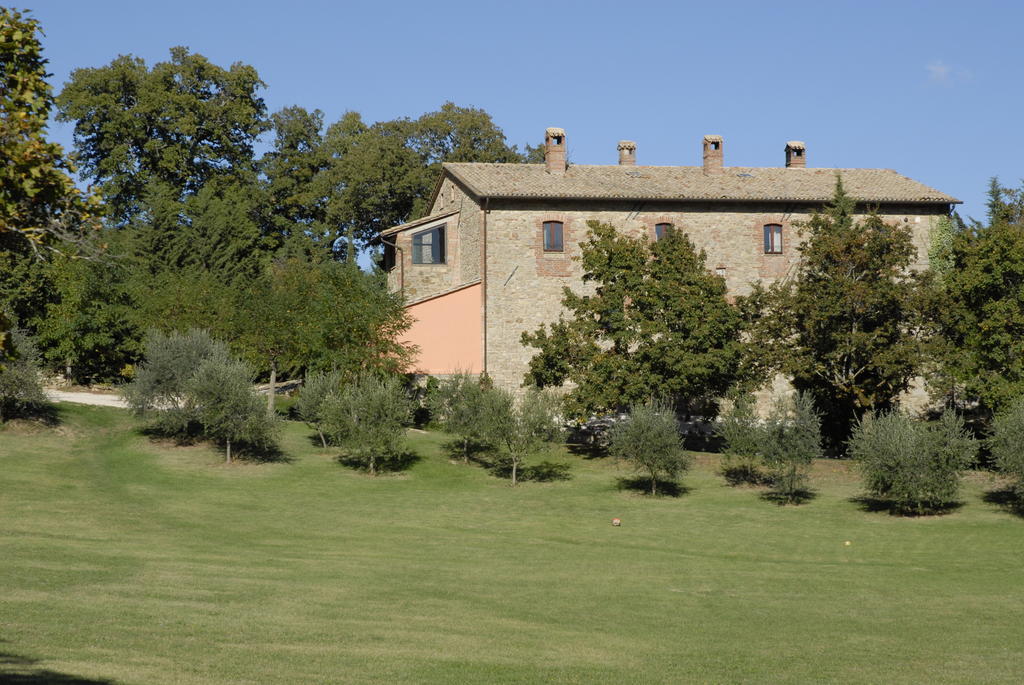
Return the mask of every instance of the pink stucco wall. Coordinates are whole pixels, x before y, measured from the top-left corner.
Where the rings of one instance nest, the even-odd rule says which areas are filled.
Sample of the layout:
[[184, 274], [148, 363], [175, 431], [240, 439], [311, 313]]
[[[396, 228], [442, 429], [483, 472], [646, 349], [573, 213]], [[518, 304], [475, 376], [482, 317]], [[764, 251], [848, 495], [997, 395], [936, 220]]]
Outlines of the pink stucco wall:
[[478, 283], [444, 295], [411, 305], [406, 309], [416, 321], [406, 334], [403, 342], [418, 345], [419, 351], [414, 368], [415, 372], [431, 374], [445, 374], [460, 371], [479, 374], [482, 370], [481, 307], [481, 285]]

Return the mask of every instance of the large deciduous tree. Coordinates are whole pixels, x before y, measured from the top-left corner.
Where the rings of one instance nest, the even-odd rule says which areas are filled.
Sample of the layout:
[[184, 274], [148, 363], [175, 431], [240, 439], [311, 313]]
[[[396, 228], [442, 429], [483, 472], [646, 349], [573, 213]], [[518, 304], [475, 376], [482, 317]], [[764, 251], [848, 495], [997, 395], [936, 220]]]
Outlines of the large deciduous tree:
[[594, 284], [594, 294], [578, 294], [566, 288], [562, 303], [569, 314], [557, 322], [523, 334], [522, 343], [536, 348], [525, 383], [541, 387], [559, 386], [570, 380], [575, 385], [566, 397], [569, 414], [579, 417], [623, 409], [659, 396], [669, 399], [678, 409], [725, 393], [739, 377], [743, 345], [740, 339], [742, 324], [740, 309], [727, 301], [724, 279], [707, 271], [704, 252], [698, 252], [685, 234], [670, 229], [654, 244], [618, 233], [613, 226], [591, 221], [589, 239], [581, 245], [584, 282]]
[[47, 81], [46, 63], [38, 35], [41, 31], [38, 21], [12, 9], [0, 7], [0, 161], [0, 251], [0, 361], [6, 355], [7, 327], [2, 310], [9, 307], [25, 320], [37, 314], [45, 304], [38, 291], [41, 270], [35, 262], [41, 248], [54, 247], [57, 241], [80, 238], [85, 230], [95, 225], [96, 204], [76, 188], [70, 175], [75, 172], [60, 145], [47, 141], [45, 135], [49, 115], [53, 105], [52, 90]]
[[226, 70], [183, 47], [174, 47], [169, 60], [148, 68], [142, 59], [122, 55], [105, 67], [76, 69], [57, 99], [60, 120], [74, 123], [76, 148], [84, 175], [99, 184], [114, 219], [125, 222], [141, 213], [146, 205], [145, 197], [155, 183], [180, 199], [197, 193], [212, 177], [248, 174], [254, 170], [253, 146], [258, 136], [269, 128], [265, 105], [256, 92], [264, 85], [254, 68], [237, 62]]
[[824, 435], [831, 449], [841, 449], [853, 426], [866, 412], [887, 409], [907, 389], [918, 368], [921, 353], [916, 327], [916, 289], [914, 275], [909, 271], [915, 252], [908, 227], [889, 225], [873, 213], [860, 220], [855, 217], [855, 203], [837, 178], [836, 192], [824, 211], [814, 214], [802, 229], [806, 237], [800, 245], [801, 259], [794, 278], [772, 285], [766, 298], [766, 310], [755, 333], [754, 346], [773, 358], [779, 370], [791, 377], [797, 390], [811, 394], [822, 417]]
[[966, 404], [977, 404], [983, 415], [990, 417], [1024, 394], [1024, 189], [1003, 188], [994, 178], [989, 193], [987, 225], [978, 223], [954, 234], [950, 251], [950, 266], [936, 283], [931, 310], [938, 334], [933, 351], [938, 362], [936, 372], [930, 380], [951, 399]]

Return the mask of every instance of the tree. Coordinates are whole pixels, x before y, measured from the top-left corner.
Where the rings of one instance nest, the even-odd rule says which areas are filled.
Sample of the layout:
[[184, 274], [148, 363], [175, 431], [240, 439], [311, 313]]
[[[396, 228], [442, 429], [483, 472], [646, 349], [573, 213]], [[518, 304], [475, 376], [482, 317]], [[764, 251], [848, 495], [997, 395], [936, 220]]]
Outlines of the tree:
[[488, 404], [488, 426], [492, 439], [500, 443], [503, 449], [503, 458], [510, 468], [511, 486], [517, 485], [519, 472], [523, 467], [527, 458], [561, 437], [562, 432], [557, 422], [557, 400], [548, 393], [534, 388], [529, 390], [517, 401], [513, 394], [503, 389], [489, 390], [493, 395]]
[[170, 60], [148, 68], [142, 59], [122, 55], [105, 67], [76, 69], [57, 99], [59, 121], [74, 122], [76, 150], [85, 176], [98, 183], [115, 222], [128, 223], [153, 202], [144, 200], [155, 185], [161, 187], [166, 199], [180, 201], [199, 192], [214, 177], [246, 178], [254, 172], [253, 148], [258, 136], [269, 128], [265, 105], [256, 92], [264, 85], [253, 67], [238, 63], [225, 70], [183, 47], [171, 48]]
[[723, 440], [723, 456], [722, 473], [730, 484], [746, 483], [759, 485], [764, 479], [761, 468], [763, 464], [764, 435], [765, 431], [762, 420], [757, 416], [755, 399], [749, 395], [743, 395], [734, 399], [730, 407], [718, 417], [718, 422], [715, 428], [716, 434]]
[[943, 510], [956, 502], [961, 473], [972, 461], [976, 453], [976, 441], [965, 429], [963, 419], [951, 410], [946, 410], [938, 421], [927, 424], [914, 420], [904, 413], [895, 411], [867, 416], [856, 426], [850, 440], [850, 453], [861, 467], [865, 487], [869, 494], [888, 501], [895, 512], [905, 514], [922, 514]]
[[919, 356], [915, 311], [915, 277], [908, 271], [915, 251], [907, 227], [888, 225], [874, 213], [859, 221], [854, 216], [855, 204], [837, 178], [835, 194], [823, 212], [814, 214], [803, 228], [807, 238], [800, 244], [801, 259], [794, 278], [773, 284], [766, 298], [766, 310], [753, 335], [754, 348], [774, 351], [776, 368], [791, 377], [796, 390], [810, 394], [822, 416], [825, 435], [832, 449], [841, 450], [853, 426], [865, 413], [890, 408], [899, 394], [905, 391], [918, 369]]
[[46, 396], [41, 383], [37, 351], [31, 339], [21, 330], [16, 329], [11, 333], [13, 358], [0, 367], [0, 423], [16, 416], [30, 414], [37, 412], [48, 403]]
[[341, 391], [343, 378], [341, 373], [334, 371], [330, 372], [316, 372], [307, 375], [295, 406], [297, 412], [300, 418], [317, 431], [323, 447], [327, 448], [327, 440], [324, 432], [325, 414], [325, 407], [329, 399], [338, 395]]
[[638, 472], [646, 473], [650, 479], [650, 495], [656, 495], [659, 479], [674, 481], [680, 474], [688, 469], [691, 462], [691, 456], [684, 450], [677, 419], [671, 404], [657, 401], [651, 401], [631, 408], [627, 419], [613, 426], [610, 437], [609, 453], [616, 458], [630, 462]]
[[[85, 195], [75, 187], [72, 177], [75, 171], [60, 145], [46, 141], [45, 134], [48, 118], [54, 102], [38, 35], [41, 31], [38, 21], [11, 8], [0, 8], [0, 159], [4, 160], [0, 167], [0, 290], [14, 289], [14, 296], [5, 293], [4, 300], [21, 299], [25, 273], [43, 250], [53, 249], [56, 242], [67, 241], [70, 246], [96, 226], [96, 198]], [[0, 312], [0, 364], [6, 355], [9, 323]], [[19, 312], [22, 319], [39, 312], [39, 304], [32, 310]]]
[[276, 418], [268, 415], [264, 410], [262, 401], [253, 388], [253, 372], [250, 366], [243, 361], [222, 356], [210, 356], [203, 361], [185, 385], [185, 391], [189, 413], [195, 416], [205, 437], [225, 443], [225, 463], [232, 463], [232, 444], [243, 442], [252, 447], [263, 450], [271, 449], [275, 446], [277, 425]]
[[331, 439], [332, 443], [343, 446], [350, 456], [366, 467], [370, 475], [377, 475], [379, 465], [397, 459], [405, 448], [405, 428], [411, 421], [413, 404], [398, 375], [383, 376], [364, 373], [342, 387], [341, 392], [329, 396], [324, 402], [322, 411], [324, 431]]
[[621, 235], [610, 225], [589, 221], [589, 239], [581, 245], [584, 283], [594, 283], [594, 295], [577, 294], [566, 288], [562, 302], [569, 316], [521, 337], [523, 344], [537, 348], [524, 382], [541, 387], [558, 386], [570, 381], [574, 386], [565, 399], [570, 415], [579, 417], [619, 410], [663, 394], [675, 407], [689, 407], [706, 398], [723, 395], [739, 377], [742, 321], [739, 309], [727, 301], [724, 278], [707, 272], [704, 252], [697, 252], [687, 236], [670, 228], [656, 243]]
[[138, 361], [142, 348], [142, 331], [136, 317], [136, 304], [128, 290], [122, 265], [116, 262], [85, 260], [56, 256], [49, 263], [48, 275], [53, 289], [53, 301], [47, 304], [44, 316], [36, 321], [38, 339], [49, 367], [63, 371], [67, 379], [80, 384], [121, 380], [130, 366]]
[[964, 404], [976, 402], [982, 415], [990, 417], [1024, 394], [1024, 208], [1024, 188], [1014, 190], [1002, 188], [994, 178], [990, 190], [988, 226], [975, 223], [971, 229], [957, 232], [952, 240], [951, 267], [935, 290], [930, 309], [936, 332], [933, 353], [940, 361], [939, 367], [930, 379], [931, 384], [947, 392], [951, 399], [958, 395]]
[[995, 417], [992, 423], [992, 432], [987, 441], [988, 446], [999, 470], [1012, 479], [1014, 490], [1020, 503], [1024, 503], [1024, 395], [1003, 408]]
[[501, 399], [483, 378], [476, 378], [465, 372], [450, 375], [441, 380], [436, 390], [430, 397], [430, 406], [431, 414], [446, 431], [456, 436], [461, 443], [463, 462], [468, 463], [472, 451], [492, 444], [495, 439], [491, 424], [493, 413], [496, 406], [500, 406]]
[[129, 407], [137, 414], [156, 413], [156, 428], [165, 434], [180, 437], [188, 436], [197, 418], [189, 401], [189, 383], [204, 362], [210, 359], [227, 360], [229, 355], [226, 345], [214, 339], [205, 331], [191, 330], [185, 333], [173, 332], [165, 334], [159, 331], [151, 332], [146, 342], [143, 362], [138, 366], [134, 380], [121, 391]]
[[448, 101], [439, 111], [427, 113], [415, 120], [399, 119], [367, 125], [356, 112], [349, 112], [327, 130], [323, 145], [334, 162], [324, 176], [323, 185], [331, 189], [327, 223], [338, 227], [347, 240], [347, 253], [353, 255], [357, 246], [364, 246], [386, 228], [413, 219], [429, 210], [427, 204], [442, 162], [519, 162], [525, 160], [513, 146], [507, 145], [504, 135], [484, 110], [458, 106]]
[[764, 423], [762, 452], [764, 461], [770, 470], [774, 492], [787, 503], [798, 503], [807, 493], [808, 472], [813, 459], [821, 455], [820, 418], [809, 395], [799, 392], [791, 402], [779, 402]]

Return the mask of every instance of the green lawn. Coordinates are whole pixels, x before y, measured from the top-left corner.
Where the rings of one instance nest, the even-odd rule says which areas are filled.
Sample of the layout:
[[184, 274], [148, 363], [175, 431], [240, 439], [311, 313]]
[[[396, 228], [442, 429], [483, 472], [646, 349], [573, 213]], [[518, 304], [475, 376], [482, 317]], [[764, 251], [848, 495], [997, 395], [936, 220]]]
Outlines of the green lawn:
[[726, 487], [709, 456], [684, 480], [690, 491], [677, 498], [652, 498], [616, 488], [616, 479], [630, 474], [611, 462], [573, 457], [573, 481], [510, 487], [478, 468], [450, 463], [439, 448], [443, 435], [415, 434], [412, 441], [422, 459], [404, 474], [372, 478], [344, 467], [313, 445], [304, 425], [288, 423], [283, 444], [290, 463], [223, 465], [213, 448], [159, 445], [140, 435], [133, 419], [121, 410], [61, 405], [62, 424], [54, 428], [7, 426], [0, 436], [0, 683], [71, 683], [574, 682], [578, 683], [781, 682], [1020, 682], [1024, 675], [1024, 521], [982, 497], [996, 485], [987, 475], [972, 476], [960, 510], [942, 517], [905, 519], [864, 511], [853, 500], [859, 487], [843, 461], [816, 464], [817, 498], [801, 507], [780, 507], [759, 499], [757, 490]]

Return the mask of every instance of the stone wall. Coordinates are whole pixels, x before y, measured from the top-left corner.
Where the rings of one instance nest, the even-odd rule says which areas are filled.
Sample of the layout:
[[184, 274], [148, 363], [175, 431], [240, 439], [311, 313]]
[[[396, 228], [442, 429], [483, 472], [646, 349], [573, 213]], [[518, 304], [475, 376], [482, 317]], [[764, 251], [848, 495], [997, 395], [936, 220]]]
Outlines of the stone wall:
[[[670, 223], [688, 234], [698, 248], [706, 251], [708, 269], [723, 273], [731, 295], [746, 294], [755, 280], [765, 283], [784, 277], [798, 260], [799, 237], [796, 224], [809, 218], [812, 206], [742, 203], [632, 203], [617, 202], [590, 203], [504, 201], [491, 203], [487, 218], [485, 368], [499, 386], [519, 388], [534, 350], [520, 345], [521, 334], [558, 319], [564, 286], [579, 292], [585, 291], [578, 260], [580, 243], [587, 237], [586, 221], [593, 219], [609, 223], [629, 235], [653, 237], [655, 223]], [[945, 213], [943, 207], [882, 206], [879, 212], [886, 221], [910, 225], [918, 252], [915, 268], [926, 268], [931, 227]], [[543, 252], [543, 221], [564, 221], [564, 253]], [[783, 225], [783, 254], [764, 254], [763, 226], [770, 223]]]

